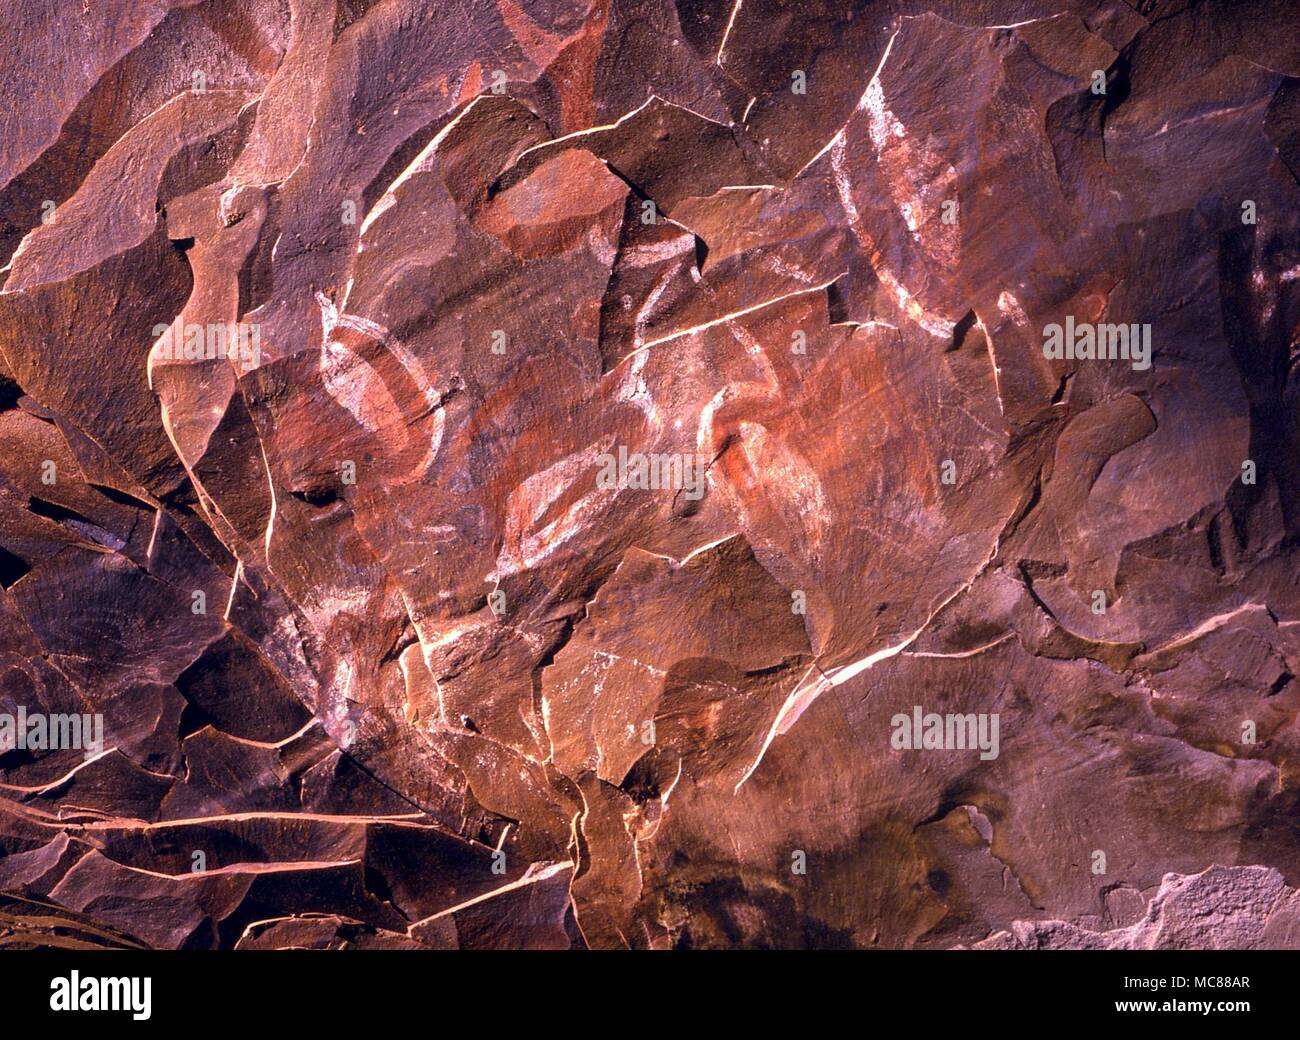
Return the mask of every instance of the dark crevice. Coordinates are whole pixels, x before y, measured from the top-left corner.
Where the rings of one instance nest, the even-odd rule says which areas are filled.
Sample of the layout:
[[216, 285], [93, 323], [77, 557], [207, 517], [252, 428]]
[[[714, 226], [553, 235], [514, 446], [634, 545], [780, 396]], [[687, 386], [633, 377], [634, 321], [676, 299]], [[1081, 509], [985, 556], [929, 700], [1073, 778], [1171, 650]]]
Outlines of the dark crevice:
[[1226, 573], [1225, 563], [1219, 526], [1221, 518], [1216, 516], [1207, 526], [1205, 531], [1207, 543], [1207, 548], [1211, 564], [1216, 573], [1222, 575]]
[[694, 235], [694, 252], [696, 268], [702, 274], [709, 252], [709, 248], [705, 240], [698, 235]]
[[619, 787], [626, 794], [636, 803], [641, 804], [660, 798], [661, 788], [658, 777], [658, 768], [662, 763], [662, 754], [656, 749], [647, 748], [647, 753], [642, 755], [630, 768]]
[[364, 869], [365, 889], [380, 902], [388, 905], [405, 918], [409, 920], [409, 916], [404, 913], [396, 902], [387, 880], [381, 872], [368, 863]]
[[[640, 201], [653, 201], [647, 191], [610, 163], [605, 161], [606, 168], [626, 184]], [[656, 203], [655, 209], [657, 218], [661, 218], [665, 216], [663, 209]]]
[[212, 717], [193, 701], [187, 698], [185, 707], [182, 711], [180, 719], [178, 737], [182, 741], [208, 727], [218, 729]]
[[24, 391], [16, 382], [4, 375], [0, 375], [0, 413], [17, 407], [19, 399], [24, 396]]
[[313, 487], [303, 490], [295, 490], [290, 492], [291, 497], [314, 507], [320, 508], [328, 506], [340, 500], [340, 493], [336, 488], [325, 486]]
[[1054, 405], [1061, 403], [1064, 399], [1071, 380], [1075, 373], [1069, 372], [1062, 376], [1057, 389], [1054, 393], [1050, 403]]
[[91, 488], [117, 504], [141, 510], [152, 512], [155, 510], [153, 505], [134, 496], [110, 486], [91, 483]]
[[847, 302], [837, 279], [826, 287], [826, 301], [829, 323], [833, 325], [849, 322], [851, 318]]
[[970, 310], [953, 326], [952, 341], [946, 351], [956, 351], [961, 349], [968, 333], [977, 321], [975, 311]]
[[7, 590], [11, 587], [31, 570], [31, 566], [24, 560], [0, 546], [0, 586]]
[[36, 515], [59, 523], [72, 522], [97, 526], [92, 520], [73, 510], [45, 500], [33, 497], [29, 497], [27, 509]]

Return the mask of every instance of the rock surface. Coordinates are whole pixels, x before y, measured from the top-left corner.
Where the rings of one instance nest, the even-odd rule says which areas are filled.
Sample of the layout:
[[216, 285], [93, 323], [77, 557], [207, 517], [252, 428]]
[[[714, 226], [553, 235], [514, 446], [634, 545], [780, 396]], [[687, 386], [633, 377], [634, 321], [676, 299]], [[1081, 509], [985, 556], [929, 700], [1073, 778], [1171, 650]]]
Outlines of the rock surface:
[[1058, 921], [1016, 921], [1010, 932], [998, 932], [975, 946], [979, 949], [1029, 950], [1034, 949], [1293, 949], [1300, 945], [1300, 894], [1285, 885], [1278, 871], [1260, 867], [1212, 868], [1195, 876], [1167, 875], [1139, 920], [1126, 927], [1110, 927], [1132, 907], [1134, 893], [1129, 889], [1112, 889], [1107, 893], [1105, 914], [1099, 920], [1074, 923]]
[[[676, 0], [11, 0], [0, 91], [0, 740], [0, 944], [145, 945], [164, 948], [1297, 947], [1300, 835], [1300, 46], [1293, 5], [1272, 0]], [[1130, 356], [1048, 356], [1052, 327], [1115, 337], [1132, 331]]]

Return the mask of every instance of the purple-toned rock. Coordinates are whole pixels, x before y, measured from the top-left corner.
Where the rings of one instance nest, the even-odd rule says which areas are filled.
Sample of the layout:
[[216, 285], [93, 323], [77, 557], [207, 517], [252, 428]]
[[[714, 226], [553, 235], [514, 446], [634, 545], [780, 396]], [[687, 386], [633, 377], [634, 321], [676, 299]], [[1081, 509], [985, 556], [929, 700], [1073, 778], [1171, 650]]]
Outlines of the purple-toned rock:
[[708, 947], [1251, 948], [1300, 946], [1300, 564], [1300, 46], [1288, 4], [1170, 0], [555, 0], [290, 0], [13, 0], [6, 14], [0, 145], [0, 944], [186, 948], [691, 948]]

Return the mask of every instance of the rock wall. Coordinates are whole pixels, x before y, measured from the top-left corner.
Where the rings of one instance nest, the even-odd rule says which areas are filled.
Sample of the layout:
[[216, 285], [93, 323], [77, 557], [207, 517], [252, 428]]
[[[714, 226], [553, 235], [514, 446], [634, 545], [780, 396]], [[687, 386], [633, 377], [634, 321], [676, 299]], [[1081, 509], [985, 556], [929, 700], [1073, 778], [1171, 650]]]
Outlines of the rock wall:
[[794, 947], [1300, 946], [1294, 888], [1300, 881], [1300, 374], [1300, 47], [1294, 2], [1167, 0], [10, 0], [0, 40], [0, 893], [0, 945], [96, 944], [164, 947], [633, 948]]

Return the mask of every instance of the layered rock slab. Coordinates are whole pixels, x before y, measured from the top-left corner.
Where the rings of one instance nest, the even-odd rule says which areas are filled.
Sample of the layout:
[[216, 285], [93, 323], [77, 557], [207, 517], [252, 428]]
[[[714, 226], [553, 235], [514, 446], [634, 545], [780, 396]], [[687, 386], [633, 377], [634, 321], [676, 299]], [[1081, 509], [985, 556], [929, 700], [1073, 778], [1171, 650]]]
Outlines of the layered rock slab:
[[[20, 6], [13, 13], [0, 195], [0, 717], [54, 719], [60, 735], [0, 753], [0, 927], [7, 945], [310, 948], [1294, 946], [1300, 615], [1296, 394], [1300, 52], [1280, 6], [1048, 0], [826, 2], [292, 3]], [[1150, 363], [1044, 355], [1046, 329], [1066, 323], [1150, 328]]]

